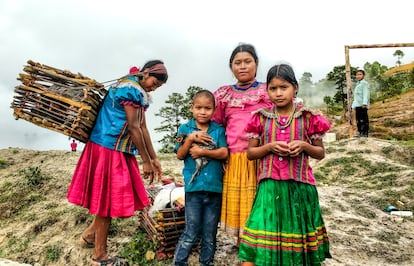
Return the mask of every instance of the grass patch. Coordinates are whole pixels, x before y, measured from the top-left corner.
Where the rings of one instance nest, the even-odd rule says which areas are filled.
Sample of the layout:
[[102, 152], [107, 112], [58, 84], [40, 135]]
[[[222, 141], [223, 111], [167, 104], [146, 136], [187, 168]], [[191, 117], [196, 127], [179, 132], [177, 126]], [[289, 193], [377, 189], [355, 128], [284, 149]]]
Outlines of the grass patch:
[[384, 147], [381, 149], [382, 153], [386, 155], [390, 155], [391, 153], [391, 152], [395, 151], [395, 147], [390, 145], [391, 146]]
[[30, 239], [28, 238], [13, 236], [9, 236], [11, 237], [8, 237], [7, 248], [13, 252], [13, 253], [18, 252], [24, 252], [28, 248], [30, 241]]
[[357, 206], [359, 207], [354, 209], [355, 213], [363, 217], [370, 219], [376, 218], [377, 216], [375, 212], [370, 208], [363, 206]]
[[392, 231], [379, 231], [373, 236], [379, 240], [386, 242], [393, 243], [393, 244], [397, 244], [399, 239], [400, 239], [400, 236], [396, 233]]
[[34, 167], [30, 167], [20, 170], [20, 174], [24, 177], [26, 181], [29, 186], [37, 186], [41, 185], [46, 182], [49, 178], [45, 175], [42, 174], [41, 170], [42, 169], [38, 166]]
[[62, 247], [61, 247], [57, 245], [50, 245], [46, 247], [46, 257], [48, 261], [54, 262], [58, 261], [62, 253]]
[[362, 150], [350, 151], [346, 152], [346, 154], [351, 155], [355, 155], [363, 153], [370, 154], [372, 153], [372, 150], [368, 149], [364, 149], [366, 150]]
[[124, 244], [121, 249], [121, 255], [129, 260], [130, 265], [140, 265], [153, 266], [170, 265], [172, 261], [171, 259], [167, 260], [160, 261], [156, 259], [156, 251], [158, 244], [156, 240], [149, 239], [147, 235], [144, 231], [138, 230], [134, 236], [131, 242]]
[[0, 169], [3, 169], [7, 167], [8, 165], [6, 161], [1, 159], [0, 160]]
[[379, 173], [396, 172], [400, 171], [401, 169], [401, 167], [397, 166], [382, 162], [380, 162], [375, 164], [370, 167], [367, 174], [365, 175], [375, 175]]

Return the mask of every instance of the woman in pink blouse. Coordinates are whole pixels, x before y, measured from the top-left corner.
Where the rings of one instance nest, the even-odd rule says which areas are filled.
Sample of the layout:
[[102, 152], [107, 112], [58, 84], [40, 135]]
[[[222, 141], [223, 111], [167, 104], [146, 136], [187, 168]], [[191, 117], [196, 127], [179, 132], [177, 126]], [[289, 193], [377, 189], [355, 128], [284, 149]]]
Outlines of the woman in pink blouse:
[[239, 258], [246, 265], [320, 265], [326, 258], [330, 258], [328, 237], [320, 208], [316, 186], [316, 182], [309, 164], [309, 157], [317, 159], [323, 159], [325, 155], [322, 137], [330, 128], [329, 122], [322, 115], [307, 108], [302, 104], [295, 101], [298, 85], [293, 69], [287, 64], [273, 66], [269, 71], [267, 77], [267, 92], [270, 99], [275, 105], [271, 108], [262, 108], [256, 111], [245, 128], [249, 135], [248, 159], [253, 160], [259, 159], [258, 174], [259, 184], [253, 207], [245, 226], [240, 245]]
[[231, 235], [237, 237], [237, 243], [226, 251], [230, 252], [237, 252], [241, 233], [250, 211], [256, 190], [257, 181], [256, 170], [256, 162], [248, 160], [246, 154], [248, 143], [248, 139], [244, 128], [252, 116], [251, 112], [265, 106], [270, 106], [265, 84], [256, 80], [256, 74], [258, 66], [258, 58], [254, 46], [247, 44], [240, 44], [233, 51], [230, 57], [229, 66], [233, 74], [237, 80], [236, 84], [222, 86], [214, 92], [216, 100], [216, 111], [212, 120], [223, 125], [226, 130], [226, 137], [230, 154], [223, 181], [223, 195], [221, 217], [221, 229]]

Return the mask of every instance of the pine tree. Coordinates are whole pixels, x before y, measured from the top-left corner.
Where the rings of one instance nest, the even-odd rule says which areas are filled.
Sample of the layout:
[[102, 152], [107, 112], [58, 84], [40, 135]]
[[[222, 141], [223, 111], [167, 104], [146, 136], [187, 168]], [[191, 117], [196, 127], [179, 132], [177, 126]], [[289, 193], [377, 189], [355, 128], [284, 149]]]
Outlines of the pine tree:
[[161, 122], [161, 126], [154, 129], [157, 133], [164, 133], [163, 138], [159, 141], [162, 145], [160, 152], [165, 153], [172, 153], [175, 145], [177, 134], [178, 129], [181, 123], [184, 123], [193, 117], [190, 108], [191, 102], [193, 97], [196, 92], [202, 89], [202, 88], [195, 86], [190, 86], [184, 96], [182, 93], [172, 93], [165, 102], [165, 107], [160, 108], [159, 112], [154, 115], [164, 118], [165, 119]]

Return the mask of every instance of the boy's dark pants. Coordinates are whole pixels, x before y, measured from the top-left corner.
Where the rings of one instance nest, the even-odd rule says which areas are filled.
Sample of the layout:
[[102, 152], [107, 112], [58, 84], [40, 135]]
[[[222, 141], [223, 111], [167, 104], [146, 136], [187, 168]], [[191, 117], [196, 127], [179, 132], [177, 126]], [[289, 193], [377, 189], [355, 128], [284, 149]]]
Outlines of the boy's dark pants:
[[174, 259], [174, 265], [188, 265], [188, 258], [194, 246], [198, 244], [201, 240], [201, 249], [199, 257], [200, 265], [206, 266], [209, 265], [213, 265], [216, 246], [216, 237], [221, 208], [222, 194], [210, 192], [201, 191], [199, 192], [187, 192], [185, 195], [185, 229], [180, 238], [176, 248]]
[[357, 107], [355, 108], [356, 116], [357, 128], [360, 135], [360, 136], [364, 136], [367, 137], [368, 135], [369, 130], [369, 126], [368, 109], [366, 108], [361, 107]]

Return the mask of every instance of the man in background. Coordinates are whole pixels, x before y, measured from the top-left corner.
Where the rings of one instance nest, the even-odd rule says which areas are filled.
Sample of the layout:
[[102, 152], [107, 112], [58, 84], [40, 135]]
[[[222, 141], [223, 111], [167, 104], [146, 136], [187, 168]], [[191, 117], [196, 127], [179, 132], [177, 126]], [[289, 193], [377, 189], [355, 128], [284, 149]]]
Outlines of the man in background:
[[74, 139], [73, 141], [72, 139], [72, 143], [70, 144], [72, 152], [76, 152], [77, 150], [77, 144]]
[[370, 98], [369, 83], [364, 79], [365, 75], [364, 70], [358, 70], [356, 74], [356, 78], [358, 81], [353, 93], [353, 97], [352, 108], [355, 109], [357, 127], [359, 134], [354, 137], [368, 137], [369, 128], [368, 107], [369, 109]]

